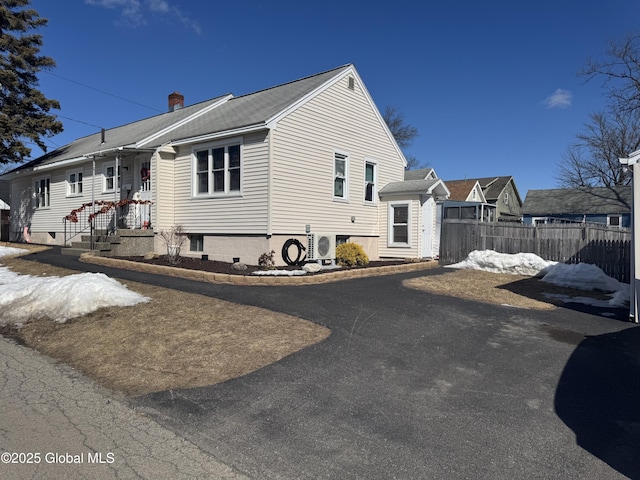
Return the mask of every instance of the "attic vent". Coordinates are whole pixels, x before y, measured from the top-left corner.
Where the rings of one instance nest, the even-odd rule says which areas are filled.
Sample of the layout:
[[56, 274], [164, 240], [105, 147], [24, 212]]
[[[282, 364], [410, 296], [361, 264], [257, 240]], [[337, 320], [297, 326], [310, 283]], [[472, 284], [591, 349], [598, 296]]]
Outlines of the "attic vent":
[[352, 90], [354, 90], [355, 86], [355, 82], [353, 77], [349, 76], [351, 77], [348, 77], [348, 88]]

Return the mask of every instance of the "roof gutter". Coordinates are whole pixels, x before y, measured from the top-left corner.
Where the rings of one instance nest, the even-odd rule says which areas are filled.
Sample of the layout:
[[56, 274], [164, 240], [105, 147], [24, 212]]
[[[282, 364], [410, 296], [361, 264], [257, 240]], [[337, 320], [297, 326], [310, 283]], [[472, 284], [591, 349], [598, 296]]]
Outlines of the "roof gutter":
[[52, 169], [83, 162], [91, 159], [94, 157], [101, 157], [109, 154], [129, 151], [153, 153], [157, 150], [154, 148], [137, 148], [130, 146], [121, 146], [87, 153], [81, 156], [55, 162], [17, 170], [2, 175], [3, 179], [7, 180], [11, 180], [19, 176], [36, 172], [46, 171]]
[[199, 136], [186, 138], [181, 140], [171, 141], [171, 145], [178, 146], [193, 143], [197, 143], [232, 136], [240, 135], [257, 131], [271, 128], [270, 126], [264, 123], [256, 124], [231, 130], [227, 130], [223, 131]]

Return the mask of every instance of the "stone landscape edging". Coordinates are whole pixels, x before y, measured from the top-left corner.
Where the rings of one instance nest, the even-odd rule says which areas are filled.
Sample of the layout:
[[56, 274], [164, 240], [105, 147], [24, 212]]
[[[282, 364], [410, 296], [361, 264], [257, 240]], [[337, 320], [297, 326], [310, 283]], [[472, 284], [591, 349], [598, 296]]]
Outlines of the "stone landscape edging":
[[347, 270], [343, 270], [315, 275], [289, 276], [267, 276], [235, 275], [151, 264], [95, 255], [91, 253], [85, 253], [80, 256], [80, 261], [104, 266], [155, 274], [172, 276], [192, 280], [218, 284], [257, 286], [295, 286], [326, 283], [362, 277], [378, 276], [424, 270], [439, 267], [438, 262], [434, 260], [398, 265], [385, 266]]

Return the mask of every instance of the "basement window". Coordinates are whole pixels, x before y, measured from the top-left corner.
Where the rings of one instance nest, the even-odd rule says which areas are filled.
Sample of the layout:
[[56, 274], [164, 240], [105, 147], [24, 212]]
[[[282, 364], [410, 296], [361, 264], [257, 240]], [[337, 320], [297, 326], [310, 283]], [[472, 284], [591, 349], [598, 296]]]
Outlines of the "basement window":
[[204, 251], [204, 238], [202, 234], [198, 234], [196, 235], [189, 235], [190, 245], [190, 251], [196, 252], [200, 252]]

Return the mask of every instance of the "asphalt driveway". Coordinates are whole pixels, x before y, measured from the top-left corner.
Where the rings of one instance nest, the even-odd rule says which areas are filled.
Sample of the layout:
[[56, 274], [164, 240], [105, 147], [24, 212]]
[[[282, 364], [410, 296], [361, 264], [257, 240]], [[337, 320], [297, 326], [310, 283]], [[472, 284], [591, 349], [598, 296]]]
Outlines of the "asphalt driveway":
[[329, 479], [508, 478], [640, 478], [640, 426], [639, 416], [640, 329], [626, 322], [568, 309], [543, 312], [480, 304], [403, 288], [402, 279], [423, 275], [439, 275], [439, 270], [300, 287], [241, 287], [206, 284], [87, 265], [49, 252], [30, 257], [70, 268], [104, 272], [115, 277], [156, 284], [281, 311], [328, 326], [333, 334], [325, 341], [245, 377], [212, 387], [165, 392], [132, 399], [132, 403], [221, 461], [257, 479], [325, 478]]

